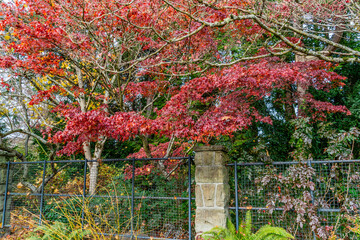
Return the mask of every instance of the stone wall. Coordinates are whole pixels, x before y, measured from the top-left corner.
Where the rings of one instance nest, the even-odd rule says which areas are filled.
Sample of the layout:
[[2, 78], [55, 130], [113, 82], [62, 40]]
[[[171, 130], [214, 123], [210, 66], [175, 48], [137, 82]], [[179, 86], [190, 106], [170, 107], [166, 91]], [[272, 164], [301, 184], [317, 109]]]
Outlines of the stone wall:
[[225, 148], [222, 146], [202, 146], [194, 149], [195, 153], [195, 163], [196, 167], [195, 176], [196, 185], [195, 190], [196, 206], [195, 229], [197, 235], [208, 231], [216, 226], [222, 227], [226, 227], [226, 222], [229, 215], [228, 211], [229, 193], [230, 188], [228, 182], [229, 177], [226, 165], [228, 159]]

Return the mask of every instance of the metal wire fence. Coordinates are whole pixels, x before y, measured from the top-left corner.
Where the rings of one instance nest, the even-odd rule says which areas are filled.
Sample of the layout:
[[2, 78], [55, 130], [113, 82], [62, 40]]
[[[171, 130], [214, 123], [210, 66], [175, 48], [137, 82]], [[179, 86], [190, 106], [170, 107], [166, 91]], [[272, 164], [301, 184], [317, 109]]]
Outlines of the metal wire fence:
[[[4, 204], [2, 218], [2, 227], [26, 226], [31, 227], [56, 221], [91, 229], [102, 235], [160, 239], [190, 239], [194, 237], [193, 219], [195, 205], [192, 193], [194, 178], [191, 156], [182, 158], [122, 159], [108, 159], [100, 161], [96, 193], [89, 195], [89, 174], [88, 163], [96, 161], [78, 160], [43, 162], [9, 162], [7, 166], [6, 184], [3, 198]], [[244, 219], [246, 211], [251, 211], [255, 230], [266, 224], [283, 227], [299, 239], [321, 239], [321, 229], [329, 233], [333, 231], [340, 237], [345, 239], [357, 239], [348, 229], [350, 217], [357, 215], [360, 203], [360, 160], [331, 160], [325, 161], [256, 163], [241, 163], [237, 162], [229, 164], [233, 181], [230, 181], [231, 189], [230, 209], [232, 217], [238, 227]], [[162, 165], [168, 167], [167, 171], [156, 170], [161, 160]]]
[[232, 169], [231, 173], [233, 177], [230, 209], [237, 228], [243, 220], [247, 211], [252, 211], [253, 226], [257, 229], [261, 226], [268, 224], [285, 228], [299, 239], [323, 239], [320, 234], [322, 230], [325, 236], [332, 231], [343, 239], [357, 239], [348, 229], [350, 218], [358, 214], [360, 201], [360, 160], [331, 160], [327, 161], [286, 162], [260, 163], [243, 163], [237, 162], [228, 164]]
[[[100, 162], [96, 193], [89, 195], [89, 171], [88, 164], [97, 161], [79, 160], [40, 162], [9, 162], [4, 200], [8, 208], [4, 207], [2, 226], [7, 227], [19, 225], [32, 227], [43, 224], [48, 224], [56, 221], [65, 223], [69, 226], [80, 226], [86, 229], [90, 228], [99, 234], [112, 236], [113, 235], [142, 238], [189, 239], [193, 238], [193, 221], [192, 217], [194, 207], [192, 193], [193, 186], [192, 157], [179, 157], [177, 158], [126, 159], [105, 159]], [[168, 169], [162, 172], [157, 170], [156, 166], [160, 163]]]

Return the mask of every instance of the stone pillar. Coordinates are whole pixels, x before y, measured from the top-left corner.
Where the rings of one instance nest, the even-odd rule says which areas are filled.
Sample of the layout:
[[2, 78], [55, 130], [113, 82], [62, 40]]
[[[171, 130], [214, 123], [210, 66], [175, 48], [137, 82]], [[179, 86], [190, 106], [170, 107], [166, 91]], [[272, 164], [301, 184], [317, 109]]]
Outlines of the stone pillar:
[[195, 176], [196, 185], [195, 190], [196, 206], [195, 229], [197, 236], [217, 226], [226, 228], [226, 222], [229, 215], [228, 210], [229, 194], [228, 171], [226, 164], [228, 157], [224, 146], [202, 146], [194, 149], [195, 153], [195, 163], [196, 167]]
[[[2, 220], [4, 205], [5, 190], [6, 184], [7, 166], [7, 162], [11, 160], [10, 158], [4, 156], [0, 156], [0, 225], [2, 222]], [[7, 200], [6, 213], [5, 220], [5, 224], [3, 225], [7, 225], [9, 224], [10, 216], [10, 211], [11, 199], [8, 195]], [[10, 181], [9, 183], [9, 189], [10, 187]], [[0, 235], [1, 237], [1, 232]]]

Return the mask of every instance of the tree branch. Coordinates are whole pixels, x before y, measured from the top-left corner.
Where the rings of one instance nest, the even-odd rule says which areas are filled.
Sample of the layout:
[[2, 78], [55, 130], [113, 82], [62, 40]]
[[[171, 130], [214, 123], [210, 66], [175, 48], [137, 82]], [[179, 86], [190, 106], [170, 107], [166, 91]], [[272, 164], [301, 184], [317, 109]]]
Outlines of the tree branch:
[[15, 129], [13, 130], [12, 130], [2, 134], [3, 133], [0, 133], [0, 137], [3, 138], [12, 134], [17, 133], [25, 134], [29, 136], [33, 137], [40, 141], [40, 142], [44, 144], [49, 145], [49, 142], [48, 142], [43, 138], [31, 132], [21, 129]]

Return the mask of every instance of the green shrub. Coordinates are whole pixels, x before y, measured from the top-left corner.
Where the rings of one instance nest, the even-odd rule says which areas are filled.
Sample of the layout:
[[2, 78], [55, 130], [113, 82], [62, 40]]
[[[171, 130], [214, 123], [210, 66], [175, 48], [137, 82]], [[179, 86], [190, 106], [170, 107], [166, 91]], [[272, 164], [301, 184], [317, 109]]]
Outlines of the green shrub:
[[233, 223], [228, 219], [227, 222], [227, 228], [216, 227], [209, 231], [204, 233], [202, 236], [205, 240], [211, 239], [218, 240], [284, 240], [293, 239], [295, 238], [284, 229], [279, 227], [275, 227], [268, 225], [261, 227], [256, 233], [252, 233], [251, 228], [252, 230], [252, 223], [250, 211], [247, 211], [245, 223], [243, 223], [239, 226], [239, 230], [237, 232]]
[[52, 224], [45, 224], [34, 229], [26, 239], [29, 240], [81, 240], [86, 238], [84, 237], [88, 237], [91, 233], [91, 230], [85, 230], [80, 228], [74, 229], [70, 228], [65, 224], [61, 222], [55, 222]]

